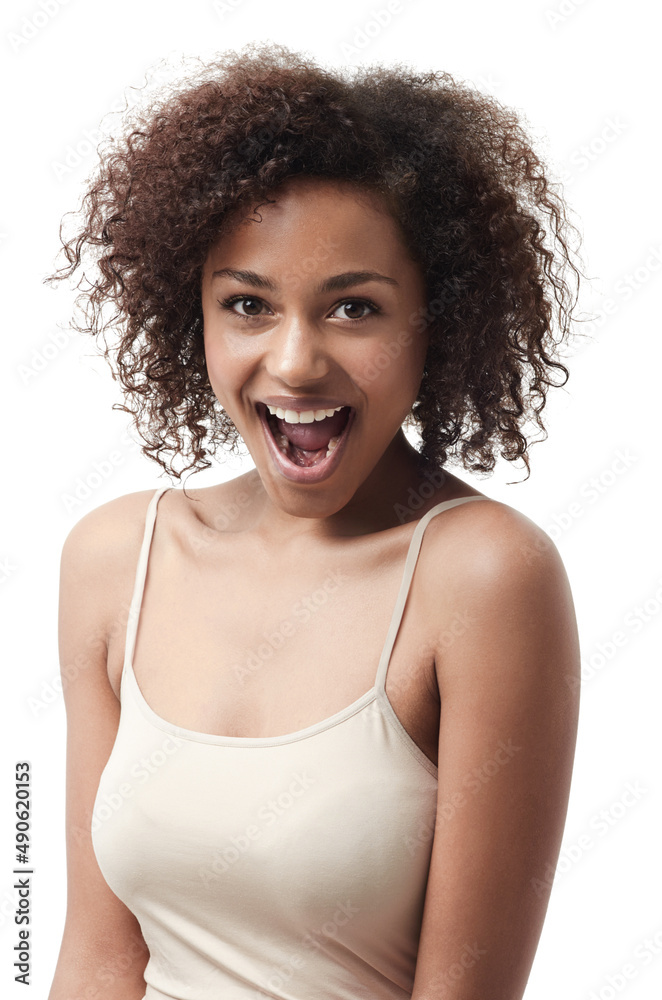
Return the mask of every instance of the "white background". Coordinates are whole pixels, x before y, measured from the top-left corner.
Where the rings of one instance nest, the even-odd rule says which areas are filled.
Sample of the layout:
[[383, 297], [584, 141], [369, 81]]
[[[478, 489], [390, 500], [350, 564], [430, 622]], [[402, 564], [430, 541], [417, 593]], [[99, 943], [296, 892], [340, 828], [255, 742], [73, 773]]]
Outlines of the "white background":
[[[491, 479], [475, 479], [459, 467], [452, 470], [487, 494], [518, 508], [551, 534], [561, 553], [572, 584], [582, 645], [583, 685], [577, 754], [561, 860], [525, 1000], [650, 999], [662, 990], [660, 706], [659, 651], [662, 591], [659, 526], [659, 305], [662, 241], [659, 198], [660, 130], [659, 50], [651, 3], [573, 0], [440, 3], [433, 0], [404, 0], [391, 22], [365, 44], [364, 26], [384, 3], [341, 0], [317, 7], [293, 0], [241, 0], [214, 5], [210, 0], [116, 0], [111, 4], [79, 0], [28, 0], [3, 6], [1, 31], [3, 149], [0, 263], [3, 285], [3, 512], [0, 548], [3, 626], [0, 882], [0, 977], [18, 998], [29, 994], [13, 984], [13, 774], [15, 760], [30, 759], [33, 773], [32, 896], [33, 996], [47, 997], [59, 947], [66, 902], [64, 826], [65, 715], [57, 683], [57, 588], [61, 545], [70, 528], [85, 512], [123, 493], [166, 485], [157, 467], [126, 442], [127, 415], [110, 409], [121, 395], [91, 342], [68, 330], [73, 292], [41, 283], [57, 262], [59, 223], [65, 212], [76, 209], [96, 156], [88, 135], [126, 93], [135, 101], [146, 70], [164, 56], [207, 55], [258, 39], [276, 40], [329, 65], [402, 62], [421, 69], [445, 69], [521, 111], [565, 188], [584, 242], [587, 283], [581, 305], [598, 317], [574, 344], [567, 387], [552, 391], [545, 414], [550, 438], [531, 449], [532, 478], [518, 486], [525, 473], [501, 461]], [[121, 457], [110, 475], [72, 510], [63, 499], [117, 449]], [[232, 460], [188, 480], [192, 487], [224, 480], [253, 465]], [[627, 797], [628, 785], [639, 787], [637, 799]], [[606, 809], [604, 827], [595, 818]]]

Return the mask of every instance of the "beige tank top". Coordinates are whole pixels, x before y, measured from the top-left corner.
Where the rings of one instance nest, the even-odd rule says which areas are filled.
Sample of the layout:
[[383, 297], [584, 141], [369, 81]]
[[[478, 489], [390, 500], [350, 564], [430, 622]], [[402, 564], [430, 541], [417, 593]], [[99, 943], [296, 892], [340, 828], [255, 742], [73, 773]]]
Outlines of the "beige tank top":
[[385, 693], [386, 674], [425, 529], [432, 517], [460, 503], [486, 498], [474, 496], [445, 501], [430, 509], [416, 524], [373, 687], [350, 705], [321, 722], [290, 734], [261, 738], [222, 736], [188, 730], [159, 717], [144, 700], [131, 666], [158, 500], [167, 487], [157, 490], [148, 507], [127, 628], [118, 732], [96, 794], [91, 827], [94, 851], [107, 884], [137, 917], [150, 955], [144, 974], [147, 987], [143, 1000], [244, 1000], [270, 997], [279, 1000], [401, 1000], [411, 997], [431, 852], [437, 797], [437, 769], [401, 725]]

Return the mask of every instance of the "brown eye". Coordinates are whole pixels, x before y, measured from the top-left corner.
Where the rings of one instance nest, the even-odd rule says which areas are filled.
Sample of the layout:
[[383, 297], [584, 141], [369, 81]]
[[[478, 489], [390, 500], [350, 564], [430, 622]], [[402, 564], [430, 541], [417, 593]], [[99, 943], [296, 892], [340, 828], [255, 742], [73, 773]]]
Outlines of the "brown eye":
[[[247, 296], [233, 296], [218, 303], [225, 309], [232, 312], [236, 315], [245, 318], [256, 317], [261, 315], [261, 311], [264, 304], [261, 299]], [[235, 309], [236, 304], [241, 304], [242, 310]]]
[[365, 319], [371, 313], [377, 313], [377, 308], [367, 301], [358, 299], [356, 300], [347, 300], [339, 305], [334, 311], [334, 315], [340, 310], [343, 312], [337, 318], [351, 320], [358, 320]]
[[235, 304], [240, 301], [245, 315], [258, 315], [260, 311], [262, 303], [259, 299], [251, 298], [242, 298], [244, 299], [235, 300]]

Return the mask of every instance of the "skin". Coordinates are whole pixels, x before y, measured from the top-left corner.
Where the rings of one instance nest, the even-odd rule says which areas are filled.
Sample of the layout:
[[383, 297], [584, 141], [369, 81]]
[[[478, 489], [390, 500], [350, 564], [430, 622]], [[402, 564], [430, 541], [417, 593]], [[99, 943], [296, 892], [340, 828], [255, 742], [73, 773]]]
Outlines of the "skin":
[[[457, 496], [483, 495], [445, 470], [435, 490], [402, 518], [398, 512], [422, 486], [415, 454], [400, 427], [418, 393], [428, 336], [411, 337], [396, 360], [372, 380], [361, 378], [426, 298], [420, 271], [408, 255], [385, 202], [350, 185], [298, 178], [278, 191], [275, 204], [260, 207], [261, 223], [237, 219], [207, 254], [201, 282], [207, 367], [213, 391], [236, 425], [253, 458], [255, 470], [213, 487], [164, 493], [159, 506], [134, 657], [134, 671], [146, 701], [163, 718], [199, 732], [252, 737], [290, 733], [328, 717], [361, 696], [373, 684], [414, 524], [432, 506]], [[545, 873], [557, 863], [566, 814], [578, 720], [579, 646], [571, 592], [559, 553], [544, 531], [512, 507], [487, 499], [445, 510], [428, 524], [387, 674], [386, 693], [407, 734], [438, 767], [438, 809], [412, 1000], [522, 1000], [550, 896]], [[62, 947], [49, 1000], [63, 1000], [99, 984], [98, 968], [130, 955], [102, 1000], [142, 1000], [147, 953], [135, 917], [109, 890], [94, 858], [88, 832], [96, 790], [117, 733], [126, 618], [151, 489], [118, 498], [91, 511], [74, 526], [62, 548], [59, 649], [63, 668], [82, 656], [85, 667], [63, 687], [68, 719], [67, 786], [68, 905]], [[319, 484], [294, 484], [278, 473], [265, 444], [254, 401], [273, 394], [341, 397], [358, 411], [347, 449], [334, 475]], [[299, 628], [265, 666], [246, 678], [234, 669], [247, 648], [257, 647], [262, 630], [287, 618], [296, 602], [319, 587], [331, 568], [340, 570], [345, 580], [315, 614], [312, 628]], [[316, 289], [323, 279], [355, 269], [376, 271], [399, 282], [363, 284], [321, 295]], [[348, 323], [341, 304], [367, 296], [382, 310], [360, 325]], [[257, 319], [244, 322], [218, 303], [235, 293], [260, 302]], [[212, 272], [225, 268], [251, 270], [270, 279], [267, 291]]]
[[[406, 253], [393, 218], [377, 198], [348, 185], [297, 177], [276, 194], [276, 203], [260, 206], [261, 222], [239, 217], [232, 232], [213, 246], [204, 265], [201, 286], [207, 371], [214, 393], [237, 427], [254, 460], [262, 486], [262, 504], [255, 530], [273, 547], [301, 540], [308, 544], [334, 535], [355, 534], [398, 523], [393, 516], [394, 505], [405, 498], [407, 486], [416, 481], [416, 453], [400, 428], [418, 394], [430, 332], [413, 334], [409, 316], [425, 305], [425, 285], [418, 266]], [[357, 412], [341, 467], [328, 479], [313, 485], [293, 484], [277, 471], [267, 450], [254, 402], [274, 394], [298, 397], [328, 396], [348, 402]], [[343, 290], [316, 294], [316, 286], [329, 277], [359, 271], [377, 272], [395, 284], [375, 280], [352, 282]], [[215, 271], [228, 268], [254, 271], [274, 284], [273, 292]], [[376, 369], [385, 344], [401, 346], [396, 363]], [[253, 297], [225, 309], [219, 302], [240, 292]], [[361, 303], [363, 295], [379, 307], [379, 314]]]

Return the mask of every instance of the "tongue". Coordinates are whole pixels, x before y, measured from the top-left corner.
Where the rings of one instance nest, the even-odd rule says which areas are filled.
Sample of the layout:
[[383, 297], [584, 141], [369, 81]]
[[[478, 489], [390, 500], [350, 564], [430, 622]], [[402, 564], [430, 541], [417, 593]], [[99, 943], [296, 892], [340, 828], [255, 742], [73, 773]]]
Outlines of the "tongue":
[[289, 423], [278, 417], [276, 422], [279, 430], [285, 435], [294, 446], [307, 451], [316, 451], [322, 448], [326, 448], [331, 438], [339, 435], [345, 426], [349, 415], [349, 410], [346, 406], [332, 415], [320, 421], [315, 420], [311, 423]]

